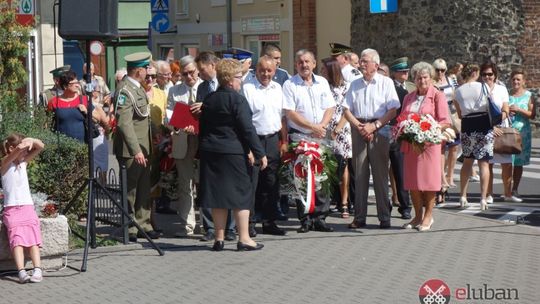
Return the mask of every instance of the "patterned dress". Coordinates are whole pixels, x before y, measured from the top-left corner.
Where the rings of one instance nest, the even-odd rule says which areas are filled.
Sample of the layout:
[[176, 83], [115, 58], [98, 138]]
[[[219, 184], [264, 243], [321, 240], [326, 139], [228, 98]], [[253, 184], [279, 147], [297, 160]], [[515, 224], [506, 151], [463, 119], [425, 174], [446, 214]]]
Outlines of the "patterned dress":
[[[351, 131], [350, 124], [346, 123], [345, 125], [337, 135], [333, 143], [333, 152], [336, 154], [341, 156], [346, 159], [352, 158], [352, 150]], [[341, 118], [343, 114], [343, 107], [344, 97], [348, 89], [348, 85], [343, 85], [338, 87], [331, 87], [332, 94], [336, 103], [335, 111], [329, 125], [328, 130], [334, 130]]]
[[[531, 148], [531, 126], [529, 118], [525, 117], [520, 114], [515, 114], [512, 118], [512, 127], [516, 129], [520, 132], [522, 139], [522, 153], [513, 155], [513, 162], [512, 160], [514, 166], [522, 166], [530, 164]], [[528, 110], [530, 98], [531, 98], [531, 92], [527, 91], [524, 94], [518, 97], [510, 96], [509, 103], [511, 105], [517, 105], [520, 109]]]

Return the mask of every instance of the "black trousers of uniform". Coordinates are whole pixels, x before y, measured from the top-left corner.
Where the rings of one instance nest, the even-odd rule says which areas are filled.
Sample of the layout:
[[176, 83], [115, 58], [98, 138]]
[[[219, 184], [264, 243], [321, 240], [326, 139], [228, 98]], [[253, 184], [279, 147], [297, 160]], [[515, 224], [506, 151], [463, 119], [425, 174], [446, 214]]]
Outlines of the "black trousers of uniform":
[[389, 155], [390, 163], [394, 176], [398, 199], [400, 206], [397, 210], [401, 213], [410, 213], [411, 207], [409, 196], [409, 192], [404, 189], [403, 182], [403, 154], [400, 150], [400, 143], [394, 142], [390, 144]]

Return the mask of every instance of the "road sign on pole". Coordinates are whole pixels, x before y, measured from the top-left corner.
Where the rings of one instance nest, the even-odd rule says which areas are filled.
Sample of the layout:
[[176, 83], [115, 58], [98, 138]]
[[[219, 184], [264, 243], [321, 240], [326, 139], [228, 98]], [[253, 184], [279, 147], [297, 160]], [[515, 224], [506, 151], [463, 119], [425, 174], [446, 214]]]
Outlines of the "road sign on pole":
[[398, 11], [397, 6], [397, 0], [370, 0], [370, 13], [393, 13]]
[[167, 0], [151, 0], [151, 12], [165, 12], [169, 10], [169, 1]]
[[169, 28], [169, 19], [167, 14], [165, 13], [155, 13], [152, 18], [152, 27], [155, 31], [160, 32], [164, 32], [168, 30]]

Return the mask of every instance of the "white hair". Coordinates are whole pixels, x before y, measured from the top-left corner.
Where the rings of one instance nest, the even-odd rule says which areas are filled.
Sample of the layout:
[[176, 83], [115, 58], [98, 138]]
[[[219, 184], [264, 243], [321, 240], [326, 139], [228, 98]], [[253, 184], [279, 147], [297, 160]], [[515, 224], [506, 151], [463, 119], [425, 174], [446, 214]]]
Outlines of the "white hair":
[[179, 59], [180, 68], [183, 69], [190, 64], [195, 64], [195, 59], [194, 57], [190, 55], [187, 55]]
[[164, 69], [170, 69], [170, 65], [167, 61], [161, 60], [156, 60], [158, 61], [154, 61], [152, 64], [156, 69], [158, 73], [162, 73], [160, 72]]
[[314, 62], [316, 61], [316, 59], [314, 53], [306, 49], [301, 49], [297, 51], [295, 55], [295, 62], [299, 60], [300, 57], [304, 55], [309, 54]]
[[412, 66], [411, 71], [410, 71], [413, 78], [414, 80], [418, 74], [428, 73], [432, 79], [435, 77], [435, 71], [432, 65], [426, 62], [421, 61]]
[[371, 60], [377, 64], [380, 64], [380, 57], [378, 53], [375, 49], [367, 48], [362, 51], [360, 56], [362, 57], [365, 55], [367, 55], [371, 57]]
[[127, 70], [126, 68], [122, 68], [118, 70], [115, 73], [115, 79], [121, 79], [127, 74]]
[[441, 58], [439, 58], [435, 60], [432, 65], [437, 69], [442, 69], [447, 70], [447, 65], [445, 60]]

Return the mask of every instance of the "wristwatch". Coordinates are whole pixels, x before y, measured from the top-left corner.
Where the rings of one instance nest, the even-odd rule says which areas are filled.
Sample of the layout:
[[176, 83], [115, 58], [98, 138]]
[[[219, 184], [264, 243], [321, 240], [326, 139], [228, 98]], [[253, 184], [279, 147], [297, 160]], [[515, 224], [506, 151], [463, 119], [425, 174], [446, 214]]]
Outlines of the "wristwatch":
[[382, 123], [378, 120], [377, 119], [374, 123], [374, 124], [376, 128], [376, 130], [380, 129], [382, 127]]

